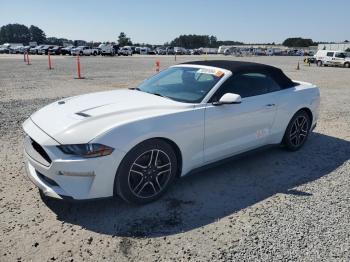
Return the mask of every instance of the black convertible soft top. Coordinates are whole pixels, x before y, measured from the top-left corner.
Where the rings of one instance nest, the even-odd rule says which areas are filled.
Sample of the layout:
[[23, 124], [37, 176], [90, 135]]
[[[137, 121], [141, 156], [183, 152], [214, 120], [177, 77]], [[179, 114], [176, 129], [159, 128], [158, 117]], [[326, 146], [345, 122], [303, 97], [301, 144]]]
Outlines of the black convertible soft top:
[[184, 64], [202, 65], [207, 66], [216, 67], [228, 70], [232, 72], [233, 76], [238, 73], [260, 73], [265, 74], [269, 76], [274, 79], [276, 83], [278, 83], [281, 88], [287, 88], [292, 87], [298, 84], [294, 82], [284, 74], [282, 70], [278, 68], [268, 65], [258, 63], [238, 61], [218, 60], [209, 60], [207, 61], [195, 61], [183, 63]]

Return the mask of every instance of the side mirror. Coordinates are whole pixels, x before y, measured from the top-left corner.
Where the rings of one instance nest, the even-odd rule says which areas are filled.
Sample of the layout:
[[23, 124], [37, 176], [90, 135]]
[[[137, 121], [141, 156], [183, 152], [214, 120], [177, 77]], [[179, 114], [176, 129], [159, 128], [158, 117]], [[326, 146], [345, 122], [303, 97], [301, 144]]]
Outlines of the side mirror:
[[214, 105], [218, 106], [216, 105], [233, 104], [237, 104], [241, 103], [241, 96], [237, 94], [229, 93], [227, 93], [223, 95], [218, 102], [213, 102], [213, 106]]

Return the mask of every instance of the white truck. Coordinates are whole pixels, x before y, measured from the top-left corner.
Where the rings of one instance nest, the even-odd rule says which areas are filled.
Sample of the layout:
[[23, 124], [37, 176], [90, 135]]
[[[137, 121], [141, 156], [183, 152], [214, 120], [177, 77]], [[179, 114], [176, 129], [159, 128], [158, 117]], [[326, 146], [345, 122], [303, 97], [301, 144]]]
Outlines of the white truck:
[[343, 67], [350, 68], [350, 57], [349, 53], [343, 51], [325, 50], [318, 50], [314, 57], [316, 62], [317, 66], [339, 66]]
[[106, 44], [100, 44], [98, 48], [99, 48], [102, 56], [107, 56], [105, 55], [114, 56], [115, 54], [115, 50], [113, 46], [114, 45]]
[[86, 46], [79, 46], [77, 47], [72, 49], [71, 52], [71, 53], [73, 56], [78, 55], [82, 56], [84, 55], [88, 56], [93, 55], [95, 56], [99, 54], [99, 49], [95, 48], [93, 48]]

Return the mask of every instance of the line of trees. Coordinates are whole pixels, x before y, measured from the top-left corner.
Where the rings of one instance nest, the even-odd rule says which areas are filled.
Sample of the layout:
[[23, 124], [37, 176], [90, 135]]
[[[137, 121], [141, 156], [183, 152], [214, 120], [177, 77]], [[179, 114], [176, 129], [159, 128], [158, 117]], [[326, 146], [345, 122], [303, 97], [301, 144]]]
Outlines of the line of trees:
[[74, 44], [74, 41], [64, 38], [51, 37], [47, 37], [44, 31], [38, 27], [33, 25], [29, 27], [22, 24], [8, 24], [0, 27], [0, 44], [7, 43], [21, 43], [27, 45], [31, 42], [37, 42], [38, 44], [61, 45], [64, 43]]
[[[76, 45], [76, 43], [83, 41], [75, 40], [75, 41], [64, 38], [51, 37], [47, 37], [44, 31], [38, 27], [33, 25], [28, 27], [25, 25], [16, 23], [14, 24], [8, 24], [0, 27], [0, 44], [7, 43], [22, 43], [26, 45], [30, 42], [36, 42], [39, 44], [62, 45], [65, 43]], [[203, 47], [211, 47], [216, 48], [222, 45], [243, 45], [243, 42], [235, 41], [219, 41], [216, 36], [190, 34], [188, 35], [181, 35], [169, 42], [164, 43], [165, 46], [177, 46], [191, 49]], [[308, 38], [294, 37], [292, 38], [287, 38], [282, 44], [288, 47], [307, 47], [319, 44]], [[118, 44], [121, 46], [129, 45], [154, 47], [155, 45], [143, 43], [132, 43], [131, 39], [123, 32], [121, 32], [118, 37]], [[88, 45], [95, 46], [102, 42], [87, 42]]]
[[312, 39], [303, 38], [299, 37], [294, 37], [296, 38], [288, 38], [282, 43], [284, 46], [291, 47], [307, 47], [315, 45], [315, 44]]
[[243, 44], [242, 42], [234, 41], [218, 41], [216, 36], [189, 34], [191, 35], [181, 35], [170, 42], [165, 43], [164, 45], [175, 46], [177, 46], [191, 49], [195, 48], [204, 47], [210, 47], [214, 48], [218, 47], [222, 45], [238, 45]]
[[26, 26], [21, 24], [7, 24], [9, 25], [5, 25], [0, 28], [0, 43], [20, 43], [27, 44], [30, 42], [46, 43], [46, 36], [43, 30], [36, 26], [32, 25], [29, 27]]

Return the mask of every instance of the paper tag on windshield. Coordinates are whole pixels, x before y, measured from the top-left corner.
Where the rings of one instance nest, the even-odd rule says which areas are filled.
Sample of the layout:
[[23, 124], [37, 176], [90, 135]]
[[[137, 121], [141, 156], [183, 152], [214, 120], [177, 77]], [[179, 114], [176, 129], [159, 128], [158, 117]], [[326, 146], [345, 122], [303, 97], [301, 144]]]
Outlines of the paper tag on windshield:
[[221, 77], [224, 73], [221, 71], [216, 69], [206, 68], [202, 68], [198, 70], [197, 73], [204, 74], [209, 74], [214, 75], [218, 77]]

